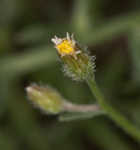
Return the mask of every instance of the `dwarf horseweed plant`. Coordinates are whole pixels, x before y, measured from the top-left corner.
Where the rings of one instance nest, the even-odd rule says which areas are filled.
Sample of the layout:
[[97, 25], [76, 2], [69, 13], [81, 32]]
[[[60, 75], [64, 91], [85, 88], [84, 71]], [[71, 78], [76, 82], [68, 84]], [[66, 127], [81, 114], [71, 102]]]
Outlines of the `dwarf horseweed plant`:
[[95, 57], [92, 57], [78, 45], [73, 36], [72, 34], [70, 37], [69, 33], [66, 33], [66, 37], [64, 38], [59, 38], [56, 36], [50, 40], [54, 43], [55, 47], [56, 48], [64, 67], [64, 72], [70, 77], [75, 80], [80, 81], [85, 81], [88, 85], [92, 93], [96, 99], [97, 100], [97, 104], [92, 104], [88, 105], [82, 104], [80, 105], [72, 103], [64, 98], [54, 89], [48, 86], [40, 86], [36, 84], [31, 85], [26, 88], [27, 94], [28, 97], [33, 104], [44, 112], [48, 114], [58, 114], [59, 118], [59, 120], [64, 121], [68, 121], [76, 119], [82, 119], [91, 118], [95, 116], [102, 115], [106, 115], [112, 119], [114, 121], [129, 134], [135, 138], [139, 141], [140, 141], [140, 129], [135, 126], [129, 119], [118, 111], [113, 108], [105, 99], [102, 93], [99, 89], [96, 83], [95, 76]]

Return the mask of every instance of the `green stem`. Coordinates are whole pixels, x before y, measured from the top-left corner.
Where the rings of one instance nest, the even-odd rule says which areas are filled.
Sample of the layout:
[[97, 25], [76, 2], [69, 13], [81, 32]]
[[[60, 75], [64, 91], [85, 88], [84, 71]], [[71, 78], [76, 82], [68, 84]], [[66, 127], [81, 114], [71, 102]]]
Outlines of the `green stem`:
[[90, 88], [93, 95], [94, 95], [102, 109], [107, 113], [112, 120], [113, 120], [128, 133], [138, 140], [140, 143], [140, 129], [139, 129], [130, 122], [132, 121], [130, 121], [126, 118], [119, 112], [115, 110], [114, 109], [110, 104], [107, 104], [109, 103], [105, 101], [104, 97], [100, 91], [94, 79], [90, 77], [87, 79], [87, 83]]

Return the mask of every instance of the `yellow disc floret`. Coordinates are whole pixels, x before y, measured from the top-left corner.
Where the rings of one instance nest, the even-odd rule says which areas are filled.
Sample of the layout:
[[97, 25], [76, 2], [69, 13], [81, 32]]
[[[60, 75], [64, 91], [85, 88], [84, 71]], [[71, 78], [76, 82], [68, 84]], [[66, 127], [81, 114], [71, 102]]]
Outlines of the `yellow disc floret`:
[[64, 40], [59, 44], [56, 46], [58, 50], [58, 51], [61, 55], [70, 54], [74, 53], [75, 50], [73, 46], [72, 42], [66, 39]]
[[70, 37], [69, 33], [66, 33], [66, 37], [64, 38], [58, 38], [56, 35], [55, 37], [51, 39], [54, 44], [55, 44], [55, 48], [56, 48], [61, 57], [68, 55], [69, 55], [75, 58], [76, 60], [77, 58], [77, 56], [80, 52], [81, 54], [81, 52], [78, 47], [77, 47], [75, 39], [74, 41], [73, 33]]

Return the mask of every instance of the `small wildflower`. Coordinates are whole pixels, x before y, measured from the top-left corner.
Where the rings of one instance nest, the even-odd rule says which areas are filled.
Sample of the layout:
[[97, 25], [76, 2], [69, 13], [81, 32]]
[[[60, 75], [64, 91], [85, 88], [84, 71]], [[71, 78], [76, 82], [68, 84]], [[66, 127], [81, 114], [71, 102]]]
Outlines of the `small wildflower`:
[[70, 37], [69, 33], [67, 33], [65, 38], [58, 38], [56, 35], [55, 38], [52, 38], [52, 42], [55, 44], [55, 48], [56, 48], [64, 64], [64, 70], [66, 74], [67, 75], [71, 77], [75, 80], [84, 80], [90, 75], [94, 76], [94, 74], [95, 62], [94, 64], [95, 57], [91, 57], [79, 47], [72, 34]]
[[66, 35], [66, 38], [58, 38], [56, 35], [53, 39], [52, 37], [52, 41], [55, 45], [55, 47], [58, 51], [58, 52], [60, 55], [62, 57], [66, 55], [70, 55], [74, 57], [76, 60], [77, 58], [77, 54], [79, 54], [81, 52], [78, 48], [76, 44], [76, 41], [75, 41], [72, 33], [71, 37], [68, 32]]
[[63, 99], [59, 94], [58, 92], [53, 89], [49, 87], [37, 86], [39, 85], [34, 84], [32, 85], [27, 87], [26, 89], [27, 95], [28, 97], [35, 106], [39, 108], [45, 112], [53, 114], [56, 114], [61, 112], [63, 108]]

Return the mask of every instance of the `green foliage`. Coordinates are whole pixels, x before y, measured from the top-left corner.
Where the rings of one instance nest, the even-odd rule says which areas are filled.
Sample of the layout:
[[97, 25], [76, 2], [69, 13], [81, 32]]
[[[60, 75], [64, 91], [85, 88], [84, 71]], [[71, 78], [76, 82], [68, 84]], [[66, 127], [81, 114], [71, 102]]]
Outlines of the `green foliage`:
[[[91, 56], [95, 55], [97, 56], [95, 77], [104, 94], [113, 106], [128, 118], [135, 125], [140, 129], [140, 102], [139, 104], [140, 95], [139, 91], [140, 87], [139, 83], [140, 69], [139, 31], [140, 21], [140, 0], [116, 1], [105, 1], [89, 0], [65, 1], [49, 0], [45, 1], [23, 0], [1, 0], [0, 4], [0, 83], [0, 149], [7, 150], [20, 150], [24, 149], [31, 150], [60, 150], [77, 150], [99, 149], [110, 150], [139, 150], [140, 146], [136, 139], [132, 137], [125, 132], [117, 125], [108, 118], [104, 116], [91, 119], [68, 122], [58, 122], [59, 116], [49, 116], [45, 115], [38, 110], [33, 108], [29, 103], [25, 95], [25, 89], [31, 82], [40, 82], [51, 85], [60, 91], [64, 97], [75, 103], [82, 104], [88, 104], [92, 103], [93, 98], [87, 87], [84, 83], [75, 83], [71, 81], [61, 73], [61, 71], [58, 58], [51, 42], [51, 39], [55, 34], [63, 37], [66, 32], [74, 33], [77, 40], [89, 47]], [[60, 116], [66, 119], [76, 119], [71, 116]], [[78, 113], [77, 117], [81, 119]]]

